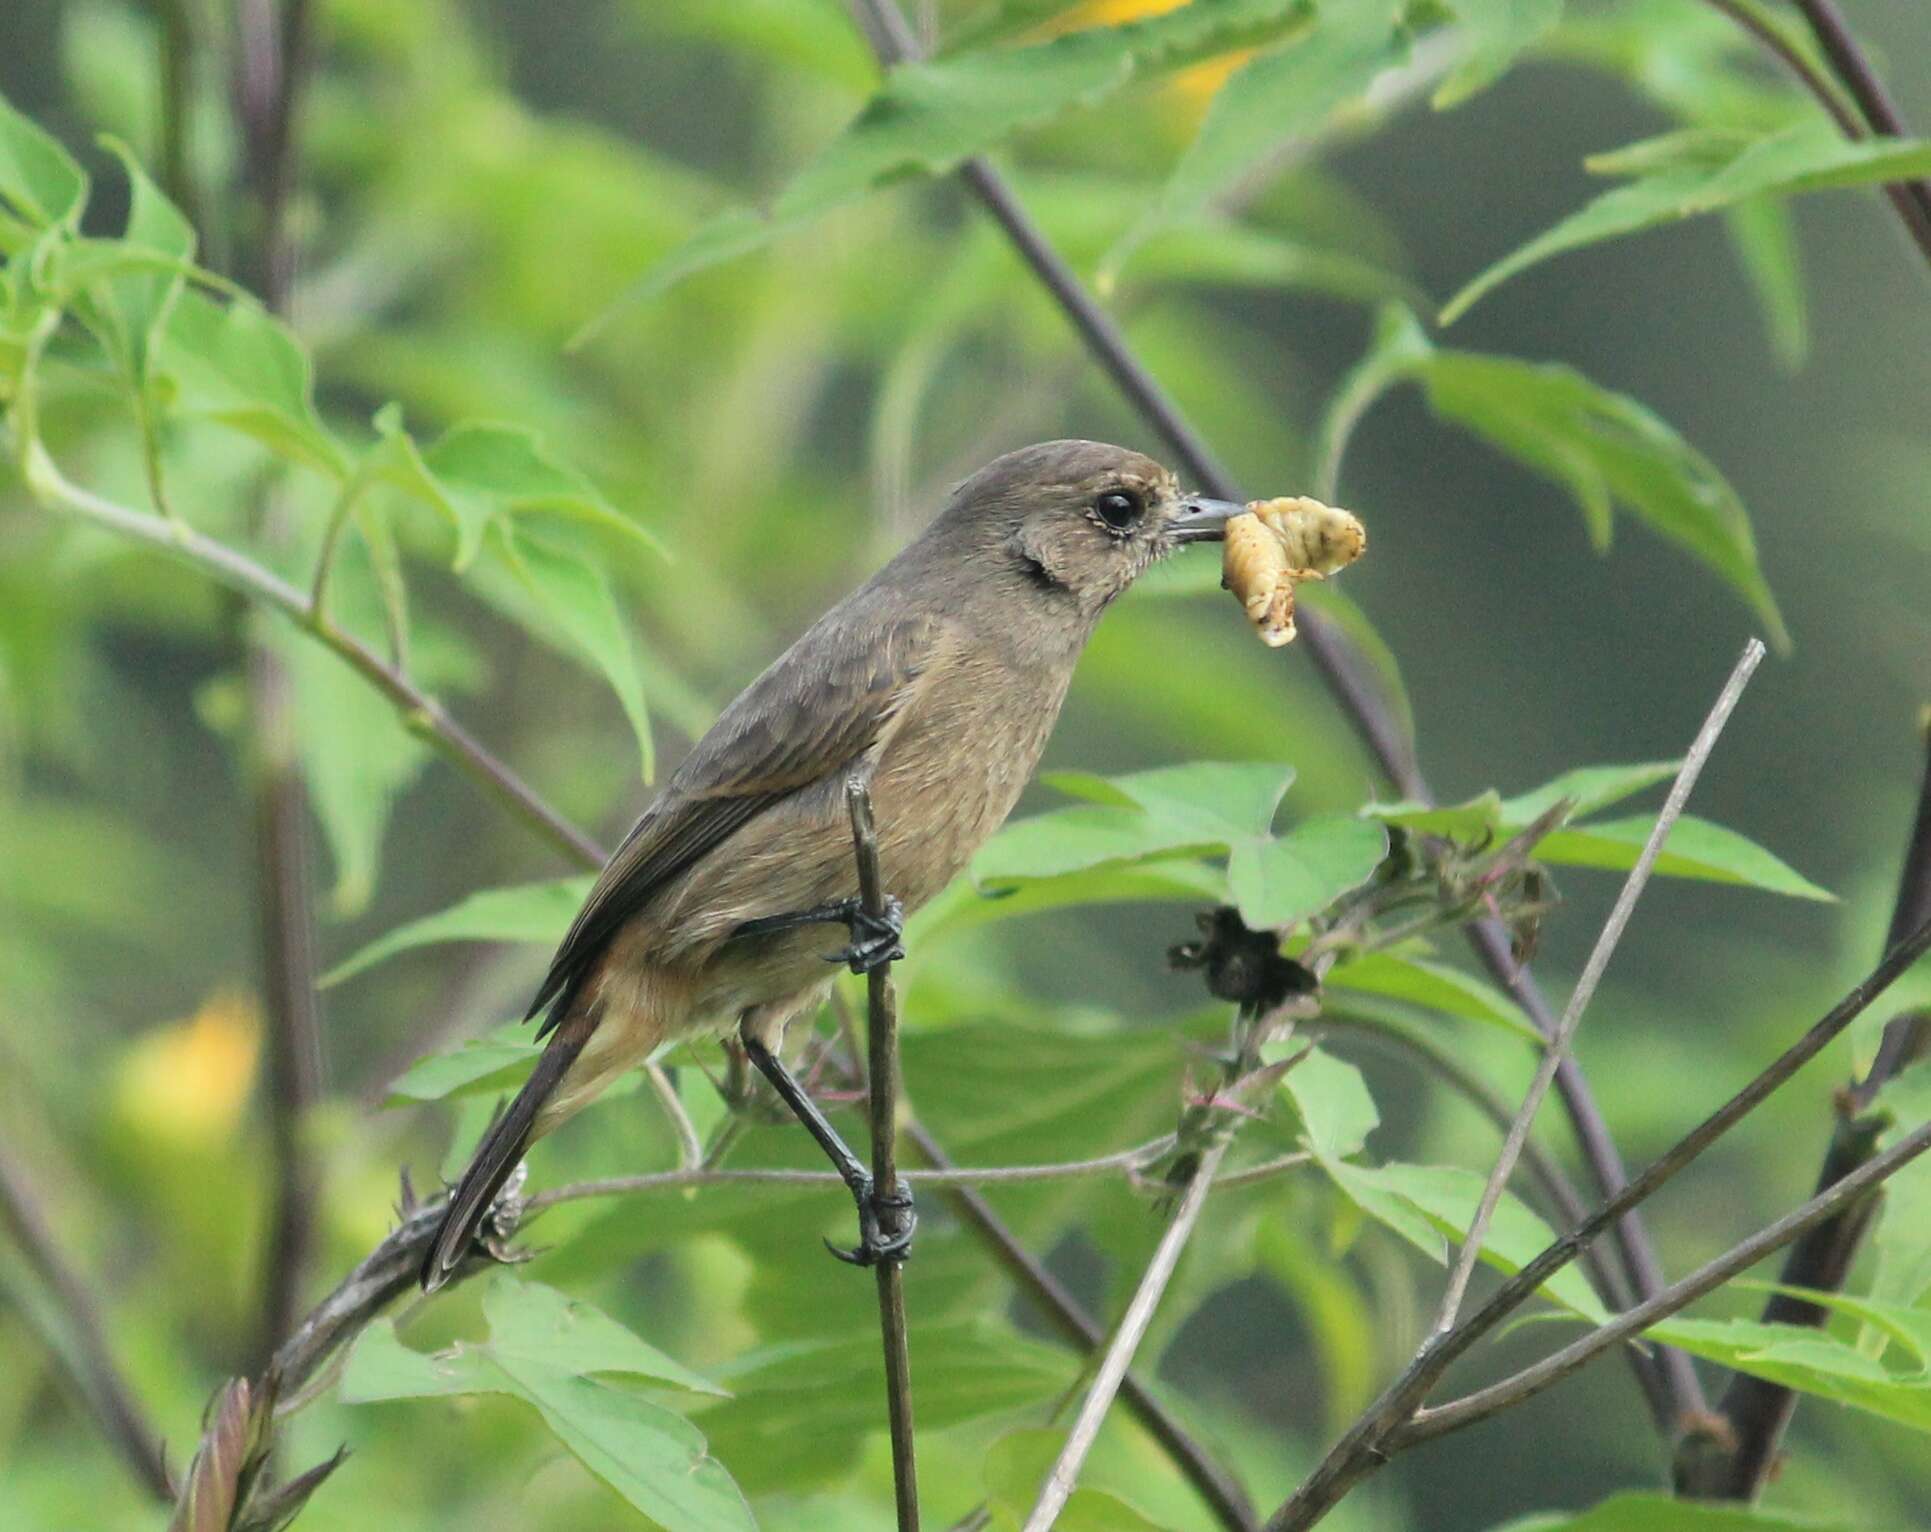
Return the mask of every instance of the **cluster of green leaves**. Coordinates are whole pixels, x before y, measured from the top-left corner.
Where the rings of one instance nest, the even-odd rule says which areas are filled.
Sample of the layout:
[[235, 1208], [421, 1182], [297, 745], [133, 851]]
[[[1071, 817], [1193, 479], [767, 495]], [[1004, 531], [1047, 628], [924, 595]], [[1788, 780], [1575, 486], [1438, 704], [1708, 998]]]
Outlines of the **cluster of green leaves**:
[[[1625, 182], [1469, 283], [1443, 318], [1547, 256], [1709, 211], [1724, 218], [1787, 357], [1801, 353], [1803, 301], [1783, 198], [1922, 170], [1924, 145], [1838, 143], [1719, 19], [1672, 0], [1566, 7], [1557, 0], [1197, 0], [1179, 9], [1019, 0], [942, 5], [935, 56], [882, 74], [834, 0], [653, 0], [622, 15], [676, 63], [741, 67], [743, 142], [713, 146], [712, 106], [684, 164], [521, 102], [437, 0], [337, 0], [314, 106], [315, 259], [301, 337], [200, 266], [187, 223], [138, 166], [155, 160], [151, 22], [105, 0], [63, 18], [83, 115], [126, 139], [127, 220], [110, 236], [81, 166], [44, 131], [0, 107], [0, 397], [26, 481], [56, 505], [81, 481], [228, 539], [301, 588], [327, 560], [327, 619], [437, 689], [498, 683], [489, 724], [588, 818], [632, 806], [637, 773], [567, 687], [516, 686], [526, 635], [609, 681], [649, 774], [654, 727], [684, 734], [852, 574], [854, 458], [882, 485], [881, 552], [958, 454], [1115, 418], [993, 228], [926, 218], [919, 198], [871, 196], [1000, 153], [1060, 248], [1107, 293], [1148, 358], [1244, 462], [1303, 462], [1290, 381], [1270, 348], [1242, 308], [1292, 289], [1380, 314], [1365, 360], [1333, 391], [1309, 477], [1331, 491], [1354, 423], [1395, 384], [1573, 496], [1598, 547], [1618, 505], [1701, 561], [1782, 635], [1740, 497], [1712, 463], [1645, 407], [1566, 368], [1440, 346], [1394, 232], [1320, 160], [1416, 99], [1454, 108], [1531, 56], [1578, 64], [1627, 82], [1682, 129], [1593, 162]], [[1070, 804], [1015, 822], [909, 933], [905, 1070], [918, 1110], [961, 1163], [1025, 1165], [1105, 1155], [1171, 1130], [1224, 1014], [1161, 1015], [1172, 995], [1040, 1004], [1036, 970], [1145, 973], [1186, 910], [1223, 903], [1305, 945], [1391, 893], [1389, 847], [1434, 846], [1416, 878], [1457, 910], [1510, 839], [1570, 799], [1532, 854], [1550, 868], [1626, 868], [1649, 822], [1608, 812], [1674, 768], [1605, 766], [1441, 809], [1360, 802], [1362, 774], [1337, 735], [1296, 738], [1297, 815], [1276, 828], [1289, 781], [1261, 658], [1229, 637], [1220, 675], [1170, 672], [1179, 604], [1126, 602], [1081, 677], [1070, 759], [1245, 757], [1125, 775], [1051, 774]], [[436, 1527], [493, 1505], [537, 1527], [643, 1520], [678, 1529], [887, 1525], [876, 1329], [867, 1286], [816, 1252], [850, 1217], [839, 1188], [730, 1184], [556, 1208], [532, 1232], [549, 1285], [498, 1278], [416, 1315], [363, 1336], [332, 1399], [295, 1417], [299, 1457], [352, 1439], [356, 1464], [306, 1511], [303, 1525], [355, 1527], [379, 1498], [400, 1527]], [[1536, 1039], [1508, 997], [1435, 948], [1431, 933], [1341, 944], [1321, 1002], [1334, 1029], [1245, 1124], [1234, 1169], [1298, 1149], [1304, 1169], [1217, 1195], [1144, 1354], [1168, 1401], [1259, 1489], [1280, 1479], [1281, 1442], [1340, 1424], [1403, 1356], [1405, 1312], [1471, 1214], [1490, 1142], [1349, 1045], [1357, 1022], [1449, 1052], [1504, 1093], [1531, 1067]], [[534, 1050], [516, 1026], [433, 1051], [392, 1080], [367, 1077], [449, 965], [386, 961], [452, 941], [537, 948], [559, 936], [585, 890], [488, 843], [475, 801], [393, 817], [405, 790], [437, 805], [423, 742], [312, 634], [290, 642], [305, 765], [336, 865], [336, 915], [369, 918], [328, 938], [343, 1084], [416, 1110], [364, 1123], [345, 1100], [317, 1130], [333, 1202], [330, 1260], [346, 1267], [384, 1228], [396, 1158], [462, 1151]], [[996, 1527], [1017, 1526], [1060, 1439], [1050, 1423], [1078, 1365], [1004, 1312], [1010, 1292], [980, 1247], [928, 1203], [911, 1293], [922, 1472], [935, 1520], [986, 1503]], [[39, 791], [0, 813], [0, 960], [52, 994], [76, 987], [60, 942], [136, 941], [140, 968], [193, 973], [197, 912], [233, 875]], [[205, 1186], [252, 1184], [248, 1139], [166, 1153], [110, 1124], [97, 1155], [128, 1207], [151, 1206], [162, 1280], [119, 1303], [166, 1417], [185, 1437], [224, 1346], [205, 1331], [247, 1286], [246, 1216], [213, 1218]], [[1879, 1225], [1877, 1290], [1823, 1335], [1681, 1319], [1670, 1336], [1700, 1354], [1922, 1430], [1923, 1182], [1902, 1179]], [[0, 579], [0, 716], [30, 715], [36, 761], [60, 760], [67, 672], [31, 659], [87, 647], [59, 623], [120, 620], [211, 647], [180, 583], [147, 591], [78, 539]], [[1118, 1174], [1000, 1188], [998, 1207], [1032, 1248], [1060, 1253], [1098, 1308], [1118, 1304], [1159, 1233], [1148, 1198]], [[1063, 1527], [1191, 1530], [1203, 1513], [1146, 1438], [1114, 1422]], [[669, 1165], [670, 1141], [633, 1097], [591, 1113], [539, 1152], [540, 1181]], [[1678, 825], [1660, 872], [1818, 900], [1818, 886], [1733, 831], [1693, 818]], [[1535, 1527], [1781, 1529], [1824, 1524], [1624, 1495]], [[1279, 1344], [1318, 1381], [1291, 1410], [1255, 1409], [1254, 1311], [1285, 1302]], [[1511, 1197], [1482, 1255], [1512, 1271], [1551, 1231]], [[74, 1503], [73, 1476], [22, 1472], [0, 1491], [0, 1518]], [[248, 511], [269, 464], [294, 512], [289, 547], [258, 539]], [[752, 1126], [741, 1163], [813, 1166], [796, 1131]], [[668, 570], [616, 505], [651, 503], [690, 556]], [[31, 1379], [0, 1384], [0, 1432], [33, 1438]], [[717, 1092], [679, 1054], [678, 1091], [703, 1130], [719, 1121]], [[1202, 1368], [1234, 1309], [1244, 1397]], [[464, 1001], [483, 1016], [520, 1011], [519, 968]], [[1545, 1296], [1584, 1323], [1601, 1311], [1573, 1272]], [[561, 342], [602, 311], [604, 343], [564, 358]], [[1024, 425], [989, 429], [984, 400], [1012, 394]], [[196, 697], [213, 725], [233, 710], [218, 678]], [[37, 872], [72, 858], [91, 873], [77, 888]], [[1888, 1101], [1902, 1124], [1928, 1109], [1903, 1089]], [[50, 585], [72, 613], [32, 626]], [[463, 1411], [387, 1402], [462, 1395]], [[775, 260], [725, 262], [783, 238]]]
[[[425, 443], [410, 434], [397, 406], [382, 407], [359, 442], [325, 423], [315, 404], [312, 359], [285, 324], [223, 279], [194, 265], [194, 235], [187, 221], [118, 140], [104, 141], [127, 173], [129, 213], [118, 239], [83, 235], [90, 178], [58, 142], [0, 98], [0, 392], [13, 455], [27, 483], [56, 506], [71, 491], [43, 436], [40, 402], [50, 374], [110, 384], [127, 398], [147, 467], [146, 488], [157, 514], [178, 515], [163, 469], [163, 436], [195, 422], [213, 423], [319, 482], [322, 497], [294, 540], [318, 599], [310, 625], [350, 633], [388, 652], [399, 673], [442, 635], [412, 618], [399, 520], [426, 509], [445, 527], [446, 562], [486, 601], [605, 677], [614, 689], [639, 745], [645, 779], [653, 773], [653, 741], [636, 656], [600, 550], [585, 530], [617, 535], [623, 548], [656, 551], [655, 539], [522, 426], [465, 420]], [[363, 680], [317, 645], [291, 645], [302, 758], [336, 863], [336, 908], [355, 914], [370, 900], [390, 803], [422, 767], [425, 746]]]

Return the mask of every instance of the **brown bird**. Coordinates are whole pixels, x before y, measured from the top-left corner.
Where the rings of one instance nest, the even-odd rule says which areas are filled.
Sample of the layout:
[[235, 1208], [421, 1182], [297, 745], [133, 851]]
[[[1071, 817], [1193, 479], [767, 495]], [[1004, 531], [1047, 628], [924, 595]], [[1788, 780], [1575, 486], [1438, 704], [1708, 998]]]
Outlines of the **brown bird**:
[[[1104, 611], [1145, 570], [1184, 542], [1218, 540], [1238, 504], [1183, 495], [1168, 469], [1130, 449], [1077, 440], [1041, 444], [1004, 455], [961, 484], [929, 527], [871, 579], [828, 612], [728, 706], [624, 838], [567, 933], [527, 1014], [549, 1009], [539, 1034], [550, 1039], [526, 1085], [487, 1133], [453, 1195], [420, 1274], [425, 1290], [439, 1286], [469, 1253], [476, 1231], [529, 1145], [666, 1042], [736, 1027], [749, 1056], [816, 1138], [855, 1194], [862, 1229], [857, 1262], [902, 1258], [910, 1235], [909, 1204], [894, 1205], [896, 1237], [885, 1239], [869, 1175], [780, 1061], [786, 1022], [821, 1005], [832, 981], [827, 957], [862, 973], [898, 956], [902, 919], [951, 881], [1007, 816], [1039, 760], [1082, 649]], [[855, 775], [870, 787], [890, 917], [877, 922], [859, 909], [845, 786]], [[820, 925], [846, 925], [851, 944], [828, 956]]]

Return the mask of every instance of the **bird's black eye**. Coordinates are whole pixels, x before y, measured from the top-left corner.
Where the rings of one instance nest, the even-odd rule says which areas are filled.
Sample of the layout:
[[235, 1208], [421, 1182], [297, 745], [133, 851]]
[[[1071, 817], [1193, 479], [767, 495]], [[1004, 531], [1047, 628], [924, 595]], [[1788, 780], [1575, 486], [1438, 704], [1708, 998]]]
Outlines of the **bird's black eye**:
[[1094, 513], [1107, 529], [1116, 533], [1124, 533], [1141, 513], [1142, 505], [1139, 496], [1129, 491], [1115, 490], [1106, 492], [1097, 497], [1093, 506]]

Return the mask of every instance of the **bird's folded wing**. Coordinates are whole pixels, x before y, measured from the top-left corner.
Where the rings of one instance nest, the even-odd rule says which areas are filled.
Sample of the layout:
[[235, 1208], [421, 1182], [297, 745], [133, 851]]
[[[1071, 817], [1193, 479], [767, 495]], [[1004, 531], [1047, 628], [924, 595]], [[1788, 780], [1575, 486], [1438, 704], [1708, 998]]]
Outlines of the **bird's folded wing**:
[[[757, 814], [864, 755], [898, 710], [937, 642], [941, 624], [926, 616], [902, 617], [877, 629], [864, 621], [864, 611], [839, 608], [784, 654], [724, 711], [608, 861], [566, 936], [529, 1011], [532, 1017], [586, 970], [622, 925], [670, 880], [712, 851]], [[545, 1032], [560, 1019], [560, 1005], [544, 1025]]]

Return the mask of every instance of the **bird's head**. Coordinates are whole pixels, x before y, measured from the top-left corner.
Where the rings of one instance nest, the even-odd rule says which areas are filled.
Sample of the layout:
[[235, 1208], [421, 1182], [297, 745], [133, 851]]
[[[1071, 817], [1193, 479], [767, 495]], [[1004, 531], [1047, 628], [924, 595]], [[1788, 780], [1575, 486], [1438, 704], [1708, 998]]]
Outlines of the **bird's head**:
[[1020, 449], [1002, 456], [958, 486], [938, 526], [970, 537], [979, 555], [1004, 564], [1004, 570], [1094, 616], [1156, 562], [1187, 542], [1221, 540], [1227, 518], [1243, 508], [1236, 504], [1182, 493], [1174, 473], [1140, 452], [1092, 441], [1062, 440]]

